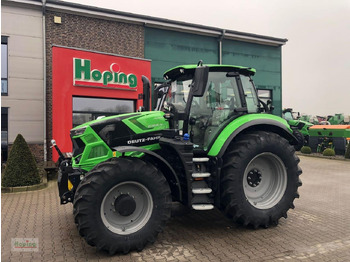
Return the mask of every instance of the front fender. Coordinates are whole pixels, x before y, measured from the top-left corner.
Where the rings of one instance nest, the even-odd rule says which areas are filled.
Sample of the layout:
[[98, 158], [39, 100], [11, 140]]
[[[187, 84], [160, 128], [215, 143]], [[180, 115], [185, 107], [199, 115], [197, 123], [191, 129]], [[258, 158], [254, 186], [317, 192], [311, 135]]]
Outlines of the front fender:
[[139, 152], [142, 160], [146, 156], [156, 165], [155, 167], [160, 169], [165, 177], [170, 187], [174, 200], [182, 201], [182, 192], [179, 179], [176, 173], [169, 163], [161, 156], [158, 154], [154, 152], [140, 147], [130, 146], [118, 146], [120, 147], [115, 147], [112, 149], [116, 150], [122, 157], [125, 153], [134, 152]]

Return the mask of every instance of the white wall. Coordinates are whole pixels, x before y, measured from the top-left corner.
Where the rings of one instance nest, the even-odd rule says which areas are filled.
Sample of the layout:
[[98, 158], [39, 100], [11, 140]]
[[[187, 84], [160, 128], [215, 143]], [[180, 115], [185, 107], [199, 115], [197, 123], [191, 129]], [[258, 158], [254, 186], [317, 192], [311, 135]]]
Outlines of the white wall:
[[8, 112], [8, 120], [9, 124], [8, 131], [8, 142], [12, 144], [18, 133], [22, 134], [28, 143], [43, 143], [44, 137], [44, 114], [43, 110], [44, 102], [44, 93], [43, 89], [44, 85], [43, 74], [43, 45], [42, 22], [42, 14], [40, 9], [34, 10], [25, 6], [19, 7], [5, 5], [2, 1], [1, 12], [1, 36], [8, 36], [8, 96], [1, 96], [1, 107], [9, 107]]

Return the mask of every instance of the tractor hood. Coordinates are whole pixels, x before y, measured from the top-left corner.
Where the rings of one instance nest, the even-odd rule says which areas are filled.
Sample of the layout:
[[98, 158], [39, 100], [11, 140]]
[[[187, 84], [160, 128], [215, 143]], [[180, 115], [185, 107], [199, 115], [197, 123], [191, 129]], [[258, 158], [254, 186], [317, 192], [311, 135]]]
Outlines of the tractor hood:
[[164, 112], [158, 111], [154, 111], [152, 112], [143, 112], [131, 113], [107, 117], [85, 123], [71, 130], [71, 136], [73, 139], [79, 136], [86, 136], [93, 131], [111, 148], [118, 146], [130, 145], [141, 146], [152, 144], [159, 140], [162, 130], [170, 128], [168, 122], [164, 117]]

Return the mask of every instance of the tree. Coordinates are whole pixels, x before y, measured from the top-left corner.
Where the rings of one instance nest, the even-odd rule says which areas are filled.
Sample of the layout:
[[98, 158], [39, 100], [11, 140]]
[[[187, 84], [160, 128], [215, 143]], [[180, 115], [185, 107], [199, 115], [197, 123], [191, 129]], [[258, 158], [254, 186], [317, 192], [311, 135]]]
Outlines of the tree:
[[28, 145], [22, 135], [18, 134], [15, 140], [9, 155], [4, 172], [2, 179], [2, 186], [5, 187], [26, 186], [40, 183], [40, 178], [35, 159]]

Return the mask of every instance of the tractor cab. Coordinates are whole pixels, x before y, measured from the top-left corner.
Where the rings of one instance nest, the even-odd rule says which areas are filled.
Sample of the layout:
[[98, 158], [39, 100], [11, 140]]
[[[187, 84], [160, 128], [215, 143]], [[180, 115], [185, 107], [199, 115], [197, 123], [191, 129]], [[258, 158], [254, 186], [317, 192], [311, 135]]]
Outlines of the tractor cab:
[[[257, 113], [262, 111], [254, 84], [251, 78], [255, 73], [255, 69], [237, 66], [215, 65], [204, 66], [200, 65], [189, 65], [176, 67], [164, 73], [164, 77], [170, 80], [167, 84], [167, 88], [162, 87], [167, 93], [161, 108], [158, 108], [167, 113], [169, 120], [170, 128], [182, 130], [183, 133], [189, 133], [191, 142], [194, 143], [194, 148], [206, 151], [210, 146], [224, 127], [237, 117], [250, 113]], [[164, 99], [160, 95], [159, 100]]]

